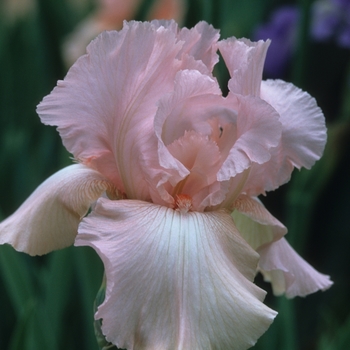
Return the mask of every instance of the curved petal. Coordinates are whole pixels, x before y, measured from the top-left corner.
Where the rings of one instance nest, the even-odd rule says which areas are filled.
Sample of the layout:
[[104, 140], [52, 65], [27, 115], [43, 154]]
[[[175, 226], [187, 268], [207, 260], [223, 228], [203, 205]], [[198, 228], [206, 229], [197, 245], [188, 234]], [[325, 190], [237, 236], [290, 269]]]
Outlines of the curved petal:
[[278, 115], [274, 109], [267, 103], [259, 98], [248, 96], [237, 95], [230, 93], [227, 98], [228, 103], [237, 111], [237, 129], [235, 137], [236, 141], [230, 151], [222, 167], [219, 171], [217, 177], [219, 181], [228, 180], [252, 166], [253, 163], [262, 164], [271, 159], [270, 149], [276, 146], [280, 140], [282, 127], [278, 119]]
[[237, 39], [233, 37], [228, 39], [220, 41], [218, 45], [220, 52], [222, 55], [230, 74], [231, 78], [228, 84], [230, 91], [234, 93], [259, 97], [260, 93], [260, 86], [262, 79], [262, 74], [267, 50], [270, 44], [269, 40], [265, 42], [261, 40], [257, 42], [252, 42], [247, 39]]
[[235, 224], [243, 238], [248, 242], [251, 247], [255, 250], [264, 245], [281, 239], [287, 232], [287, 228], [268, 212], [262, 203], [258, 199], [243, 194], [234, 202], [233, 206], [234, 210], [232, 214]]
[[220, 153], [217, 144], [213, 141], [204, 136], [193, 131], [185, 132], [184, 136], [178, 139], [168, 146], [169, 152], [187, 168], [190, 172], [189, 174], [183, 182], [173, 190], [173, 196], [177, 195], [177, 191], [181, 194], [189, 195], [192, 199], [192, 209], [196, 211], [203, 211], [205, 206], [202, 206], [202, 202], [206, 199], [209, 193], [208, 189], [216, 180], [216, 174], [221, 165]]
[[283, 126], [281, 145], [279, 145], [286, 162], [288, 162], [299, 169], [303, 167], [310, 169], [315, 162], [320, 158], [323, 153], [327, 137], [324, 116], [321, 110], [317, 105], [316, 100], [307, 93], [296, 87], [292, 84], [279, 80], [269, 80], [263, 82], [261, 88], [261, 98], [266, 101], [275, 108], [280, 115], [280, 120]]
[[218, 54], [216, 53], [217, 49], [217, 42], [219, 38], [219, 31], [212, 26], [205, 22], [201, 20], [195, 27], [190, 29], [186, 28], [181, 29], [178, 35], [178, 39], [184, 41], [185, 43], [180, 53], [181, 54], [186, 54], [192, 57], [196, 60], [199, 60], [203, 62], [210, 72], [212, 72], [214, 65], [218, 62], [219, 58]]
[[221, 211], [206, 213], [189, 212], [184, 214], [179, 211], [145, 202], [131, 200], [111, 201], [102, 198], [98, 202], [94, 211], [82, 221], [76, 241], [76, 246], [89, 245], [96, 250], [104, 262], [107, 280], [106, 298], [95, 315], [96, 319], [103, 318], [102, 330], [108, 340], [120, 348], [157, 349], [229, 349], [233, 348], [245, 349], [253, 345], [261, 334], [268, 328], [276, 313], [261, 303], [265, 293], [252, 283], [254, 276], [258, 257], [239, 235], [228, 213]]
[[[207, 119], [216, 114], [221, 107], [223, 100], [220, 89], [216, 81], [206, 75], [194, 70], [185, 70], [179, 72], [176, 76], [174, 82], [174, 91], [160, 99], [159, 106], [154, 122], [154, 130], [157, 138], [158, 146], [158, 161], [162, 169], [162, 177], [154, 171], [148, 173], [148, 182], [162, 192], [165, 183], [169, 182], [171, 186], [175, 186], [189, 174], [189, 169], [172, 155], [167, 147], [185, 135], [185, 131], [195, 131], [204, 136], [209, 135], [212, 130], [210, 124], [206, 123]], [[150, 165], [145, 163], [144, 167], [150, 169]]]
[[259, 267], [266, 281], [270, 281], [275, 295], [280, 295], [285, 294], [288, 298], [292, 298], [296, 296], [305, 296], [320, 290], [324, 291], [330, 287], [333, 283], [328, 275], [321, 274], [317, 271], [296, 253], [286, 240], [283, 237], [282, 239], [262, 247], [257, 251], [260, 255]]
[[45, 254], [53, 250], [63, 248], [73, 244], [77, 231], [78, 225], [81, 219], [87, 212], [91, 204], [97, 200], [105, 190], [112, 197], [117, 197], [118, 195], [113, 185], [110, 183], [99, 173], [82, 165], [71, 165], [54, 174], [38, 187], [16, 212], [4, 221], [0, 223], [0, 244], [8, 243], [13, 246], [16, 250], [25, 252], [31, 255], [40, 255]]
[[261, 98], [268, 102], [279, 114], [283, 129], [280, 141], [276, 148], [271, 150], [272, 157], [270, 161], [261, 166], [253, 166], [245, 190], [249, 195], [257, 195], [277, 188], [289, 180], [294, 167], [299, 168], [303, 167], [310, 169], [315, 162], [321, 157], [325, 146], [327, 136], [326, 134], [325, 119], [315, 100], [310, 95], [291, 84], [280, 80], [269, 80], [263, 82], [261, 88]]
[[39, 105], [37, 110], [44, 124], [57, 125], [66, 148], [80, 161], [93, 167], [112, 180], [117, 187], [125, 191], [129, 198], [149, 199], [148, 187], [140, 167], [140, 157], [147, 155], [143, 150], [149, 140], [149, 135], [153, 134], [153, 120], [157, 107], [156, 103], [160, 97], [172, 89], [175, 75], [182, 64], [176, 57], [184, 43], [178, 41], [172, 30], [149, 23], [125, 22], [122, 30], [101, 33], [87, 48], [87, 55], [80, 58], [68, 73], [64, 81], [59, 81], [57, 87]]
[[194, 130], [204, 135], [210, 134], [211, 128], [207, 121], [209, 118], [218, 113], [218, 109], [223, 107], [224, 101], [218, 83], [213, 79], [195, 70], [186, 70], [178, 72], [174, 81], [174, 89], [172, 93], [164, 96], [159, 102], [159, 107], [154, 122], [154, 129], [160, 143], [166, 146], [183, 136], [186, 131]]

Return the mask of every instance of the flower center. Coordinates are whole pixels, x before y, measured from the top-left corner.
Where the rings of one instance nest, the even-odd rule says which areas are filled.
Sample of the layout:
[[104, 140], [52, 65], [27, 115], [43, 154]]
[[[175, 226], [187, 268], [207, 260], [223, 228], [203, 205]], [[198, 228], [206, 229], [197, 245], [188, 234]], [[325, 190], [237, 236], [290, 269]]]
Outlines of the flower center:
[[174, 209], [176, 210], [176, 209], [180, 211], [182, 214], [186, 213], [192, 209], [192, 197], [186, 194], [180, 194], [175, 196], [175, 205]]

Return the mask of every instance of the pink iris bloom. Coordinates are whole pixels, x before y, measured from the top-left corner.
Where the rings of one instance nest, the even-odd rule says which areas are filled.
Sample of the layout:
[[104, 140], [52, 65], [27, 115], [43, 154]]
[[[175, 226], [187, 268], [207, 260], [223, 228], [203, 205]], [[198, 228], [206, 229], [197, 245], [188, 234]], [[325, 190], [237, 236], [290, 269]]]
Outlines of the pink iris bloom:
[[[287, 229], [266, 210], [256, 196], [279, 187], [288, 181], [294, 168], [310, 168], [322, 154], [327, 139], [324, 116], [313, 98], [293, 85], [280, 80], [262, 81], [262, 71], [269, 42], [231, 38], [219, 41], [219, 32], [203, 21], [191, 29], [179, 29], [175, 22], [154, 21], [150, 23], [125, 22], [122, 30], [101, 33], [87, 48], [87, 54], [78, 59], [66, 76], [38, 106], [38, 113], [43, 123], [56, 126], [68, 151], [72, 153], [78, 163], [63, 169], [44, 182], [15, 213], [0, 224], [0, 241], [32, 255], [39, 255], [71, 245], [93, 247], [103, 260], [107, 281], [105, 301], [98, 309], [94, 318], [102, 320], [102, 330], [107, 340], [120, 348], [135, 349], [247, 349], [267, 330], [277, 314], [263, 303], [265, 292], [252, 283], [258, 270], [272, 283], [275, 293], [293, 297], [327, 289], [332, 283], [328, 277], [316, 271], [293, 250], [284, 238]], [[221, 52], [230, 74], [228, 95], [224, 98], [212, 71], [218, 60], [217, 49]]]

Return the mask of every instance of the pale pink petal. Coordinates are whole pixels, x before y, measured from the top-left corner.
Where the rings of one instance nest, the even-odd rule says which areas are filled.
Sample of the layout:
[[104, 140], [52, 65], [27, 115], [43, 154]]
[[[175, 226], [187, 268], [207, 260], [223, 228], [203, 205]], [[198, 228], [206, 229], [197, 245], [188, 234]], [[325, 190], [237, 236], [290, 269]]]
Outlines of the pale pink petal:
[[[183, 137], [186, 131], [194, 131], [204, 136], [210, 135], [212, 128], [207, 122], [210, 117], [218, 113], [224, 100], [221, 95], [217, 82], [208, 76], [193, 70], [186, 70], [178, 72], [174, 82], [174, 91], [170, 94], [164, 96], [159, 102], [159, 108], [155, 117], [154, 124], [154, 129], [158, 142], [158, 161], [162, 168], [161, 172], [163, 176], [153, 171], [148, 173], [149, 178], [148, 182], [162, 192], [166, 182], [170, 182], [171, 186], [176, 186], [178, 182], [182, 180], [190, 173], [189, 169], [171, 154], [167, 147], [175, 141]], [[144, 167], [150, 169], [151, 165], [145, 163]]]
[[267, 50], [270, 44], [270, 40], [265, 42], [261, 40], [257, 42], [252, 42], [247, 39], [238, 39], [231, 37], [218, 43], [219, 50], [222, 55], [230, 74], [231, 78], [228, 85], [231, 92], [239, 94], [248, 95], [259, 97], [260, 93], [260, 86], [262, 79], [262, 74]]
[[286, 240], [284, 238], [262, 247], [258, 251], [261, 257], [259, 263], [259, 268], [267, 281], [271, 281], [274, 294], [278, 295], [285, 294], [288, 298], [292, 298], [296, 296], [305, 296], [320, 290], [324, 291], [330, 287], [333, 283], [328, 275], [321, 274], [310, 265], [296, 253]]
[[210, 77], [206, 76], [195, 70], [185, 70], [179, 72], [174, 81], [174, 89], [172, 93], [163, 97], [159, 102], [159, 108], [154, 123], [155, 132], [159, 140], [166, 146], [173, 142], [184, 135], [185, 131], [194, 130], [204, 135], [209, 135], [212, 131], [211, 126], [207, 122], [208, 119], [214, 116], [224, 108], [224, 101], [218, 83]]
[[143, 150], [149, 140], [149, 135], [153, 134], [153, 119], [157, 108], [156, 101], [164, 94], [172, 90], [174, 77], [181, 64], [175, 57], [182, 47], [183, 43], [177, 41], [176, 35], [170, 30], [150, 23], [125, 22], [123, 30], [119, 32], [104, 32], [89, 45], [86, 55], [80, 58], [68, 73], [64, 81], [59, 81], [57, 87], [38, 105], [38, 113], [45, 124], [56, 125], [66, 147], [80, 161], [94, 167], [113, 181], [116, 186], [127, 193], [129, 198], [149, 199], [148, 185], [144, 178], [143, 171], [140, 166], [140, 160], [148, 155]]
[[327, 137], [324, 116], [321, 110], [317, 105], [316, 100], [307, 93], [296, 87], [292, 84], [279, 80], [269, 80], [263, 82], [261, 88], [261, 98], [266, 101], [275, 108], [280, 115], [280, 120], [283, 126], [282, 139], [282, 144], [281, 146], [284, 158], [294, 166], [298, 168], [304, 167], [310, 169], [323, 153]]
[[229, 180], [231, 178], [251, 167], [253, 163], [262, 164], [271, 159], [270, 149], [277, 145], [281, 136], [281, 131], [282, 127], [278, 119], [278, 114], [271, 106], [261, 99], [250, 96], [237, 95], [230, 93], [227, 98], [227, 102], [233, 109], [237, 111], [236, 132], [231, 138], [235, 141], [222, 167], [218, 173], [217, 177], [219, 181]]
[[255, 275], [258, 256], [254, 252], [239, 235], [229, 214], [224, 211], [205, 213], [189, 212], [184, 214], [179, 211], [145, 202], [132, 200], [112, 201], [102, 198], [98, 202], [93, 213], [82, 221], [76, 241], [76, 245], [89, 245], [95, 249], [104, 262], [107, 280], [106, 298], [95, 315], [96, 319], [102, 318], [102, 330], [108, 340], [120, 348], [137, 349], [246, 349], [254, 344], [259, 336], [266, 331], [276, 314], [262, 303], [265, 293], [251, 282]]
[[172, 19], [168, 20], [164, 19], [155, 19], [151, 21], [152, 25], [153, 25], [157, 28], [163, 27], [171, 31], [176, 37], [179, 31], [178, 23], [174, 20]]
[[268, 102], [280, 115], [280, 121], [283, 127], [281, 140], [278, 146], [271, 151], [272, 156], [270, 161], [261, 166], [254, 166], [251, 171], [249, 180], [246, 186], [245, 191], [251, 195], [255, 195], [275, 189], [289, 180], [294, 167], [299, 168], [303, 167], [310, 169], [315, 162], [321, 157], [325, 146], [327, 136], [326, 134], [325, 119], [315, 100], [310, 95], [291, 84], [280, 80], [269, 80], [263, 82], [261, 88], [261, 98]]
[[178, 194], [184, 194], [189, 195], [192, 199], [192, 209], [196, 211], [203, 211], [206, 205], [201, 204], [208, 196], [210, 192], [210, 185], [216, 182], [216, 174], [222, 164], [219, 148], [215, 142], [207, 137], [192, 131], [188, 131], [180, 138], [175, 141], [167, 147], [172, 156], [183, 164], [190, 172], [185, 179], [174, 188], [171, 195], [174, 197]]
[[97, 200], [103, 192], [107, 191], [110, 196], [115, 197], [117, 196], [114, 186], [110, 183], [98, 172], [82, 165], [72, 165], [61, 170], [53, 175], [40, 185], [13, 215], [0, 223], [0, 244], [9, 244], [19, 251], [23, 251], [31, 255], [40, 255], [45, 254], [53, 250], [63, 248], [73, 244], [76, 235], [79, 222], [87, 212], [91, 204]]
[[[216, 82], [208, 76], [204, 75], [197, 71], [184, 70], [178, 73], [175, 79], [174, 92], [163, 97], [160, 101], [154, 124], [155, 132], [158, 139], [158, 148], [159, 162], [163, 169], [167, 169], [168, 175], [159, 181], [160, 176], [149, 179], [149, 183], [155, 183], [155, 178], [158, 181], [156, 185], [159, 191], [164, 190], [165, 183], [168, 182], [174, 187], [189, 175], [189, 169], [169, 152], [168, 146], [182, 137], [186, 131], [193, 131], [215, 142], [220, 150], [221, 165], [219, 171], [215, 170], [217, 174], [216, 180], [222, 182], [231, 180], [251, 167], [253, 163], [261, 164], [270, 160], [270, 149], [278, 144], [282, 127], [279, 121], [277, 112], [267, 103], [259, 98], [230, 94], [227, 98], [223, 98]], [[206, 205], [215, 207], [224, 199], [229, 189], [231, 190], [227, 198], [233, 201], [239, 193], [235, 193], [237, 188], [232, 182], [232, 186], [214, 184], [216, 195], [207, 197]], [[239, 184], [242, 179], [238, 179]]]
[[196, 60], [199, 60], [203, 62], [210, 72], [212, 72], [214, 65], [218, 62], [219, 58], [217, 52], [217, 42], [219, 38], [219, 31], [207, 23], [203, 21], [200, 22], [194, 27], [190, 29], [186, 28], [181, 29], [178, 35], [178, 39], [185, 42], [183, 47], [180, 53], [180, 55], [186, 54], [192, 57]]
[[242, 194], [238, 198], [233, 205], [234, 210], [231, 214], [234, 220], [236, 226], [244, 239], [248, 242], [251, 247], [255, 250], [264, 245], [280, 239], [287, 233], [286, 227], [268, 212], [262, 203], [258, 199]]

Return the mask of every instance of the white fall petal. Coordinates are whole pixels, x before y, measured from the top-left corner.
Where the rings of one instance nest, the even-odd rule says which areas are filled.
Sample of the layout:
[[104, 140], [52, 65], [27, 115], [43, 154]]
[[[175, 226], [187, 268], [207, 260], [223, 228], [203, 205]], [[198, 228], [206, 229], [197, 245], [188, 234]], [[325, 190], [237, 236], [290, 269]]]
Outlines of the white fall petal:
[[103, 192], [107, 191], [112, 197], [116, 197], [115, 189], [100, 173], [82, 165], [76, 164], [67, 167], [54, 174], [38, 187], [16, 212], [5, 220], [0, 225], [0, 244], [11, 244], [16, 250], [25, 252], [31, 255], [43, 255], [53, 250], [63, 248], [73, 244], [79, 223], [82, 218], [87, 212], [91, 204], [99, 198]]
[[186, 213], [150, 203], [134, 200], [112, 201], [101, 197], [93, 212], [81, 222], [75, 244], [79, 246], [86, 245], [93, 247], [104, 262], [107, 280], [106, 298], [94, 317], [102, 320], [102, 330], [108, 340], [120, 348], [160, 350], [169, 349], [246, 349], [252, 346], [267, 329], [277, 313], [261, 303], [266, 293], [252, 283], [256, 272], [258, 256], [240, 236], [229, 214], [223, 210], [203, 213], [193, 212]]

